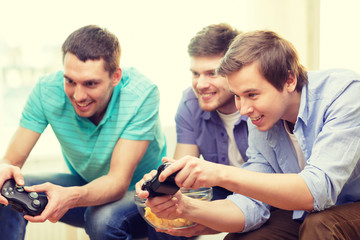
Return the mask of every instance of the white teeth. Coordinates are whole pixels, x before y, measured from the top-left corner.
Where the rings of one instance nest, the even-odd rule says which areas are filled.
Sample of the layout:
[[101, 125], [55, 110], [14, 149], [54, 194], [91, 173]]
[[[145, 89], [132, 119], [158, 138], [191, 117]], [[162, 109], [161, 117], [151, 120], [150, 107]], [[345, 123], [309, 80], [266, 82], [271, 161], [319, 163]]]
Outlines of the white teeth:
[[89, 104], [83, 104], [77, 103], [78, 106], [83, 107], [85, 107]]
[[210, 93], [207, 93], [209, 94], [201, 94], [201, 96], [206, 97], [212, 96], [214, 94]]
[[262, 116], [263, 115], [260, 116], [256, 118], [251, 118], [252, 121], [256, 121], [260, 119]]

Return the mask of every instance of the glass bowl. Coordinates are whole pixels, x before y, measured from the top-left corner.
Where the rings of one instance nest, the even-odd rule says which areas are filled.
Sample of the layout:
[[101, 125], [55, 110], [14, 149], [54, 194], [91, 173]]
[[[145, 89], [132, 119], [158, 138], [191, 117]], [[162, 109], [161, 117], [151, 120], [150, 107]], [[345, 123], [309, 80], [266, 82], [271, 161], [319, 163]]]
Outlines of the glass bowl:
[[[134, 198], [139, 212], [148, 224], [153, 227], [164, 230], [171, 229], [181, 229], [190, 227], [195, 225], [197, 223], [182, 218], [174, 219], [170, 220], [156, 217], [156, 215], [151, 212], [151, 209], [145, 206], [146, 199], [141, 199], [135, 194]], [[197, 199], [206, 201], [210, 201], [213, 195], [212, 188], [200, 188], [195, 190], [193, 189], [187, 189], [183, 188], [179, 190], [185, 195], [189, 197]]]

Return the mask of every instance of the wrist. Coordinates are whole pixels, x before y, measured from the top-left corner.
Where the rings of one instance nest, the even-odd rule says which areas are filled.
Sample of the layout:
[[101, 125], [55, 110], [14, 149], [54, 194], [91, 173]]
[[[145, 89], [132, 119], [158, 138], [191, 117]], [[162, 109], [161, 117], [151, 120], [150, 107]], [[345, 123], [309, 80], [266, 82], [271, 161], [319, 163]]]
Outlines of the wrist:
[[72, 205], [71, 203], [72, 207], [71, 208], [79, 207], [83, 207], [86, 206], [86, 205], [83, 200], [87, 198], [88, 191], [87, 190], [85, 187], [76, 186], [74, 187], [70, 187], [71, 193], [71, 197], [68, 199], [71, 199]]

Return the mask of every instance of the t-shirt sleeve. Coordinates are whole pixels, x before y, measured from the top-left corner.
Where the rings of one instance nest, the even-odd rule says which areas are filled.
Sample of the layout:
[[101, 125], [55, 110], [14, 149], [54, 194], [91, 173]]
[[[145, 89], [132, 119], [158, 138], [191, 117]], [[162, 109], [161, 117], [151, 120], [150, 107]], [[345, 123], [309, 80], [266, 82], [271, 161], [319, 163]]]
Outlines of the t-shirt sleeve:
[[177, 112], [175, 117], [176, 127], [177, 139], [177, 143], [190, 144], [196, 144], [195, 128], [194, 124], [195, 124], [194, 114], [195, 114], [192, 110], [191, 112], [191, 107], [192, 101], [187, 101], [185, 92], [179, 104]]
[[20, 121], [20, 126], [29, 129], [38, 133], [42, 133], [45, 129], [47, 127], [48, 123], [44, 114], [42, 103], [42, 102], [47, 100], [45, 100], [41, 98], [42, 94], [42, 90], [41, 85], [42, 79], [40, 79], [40, 81], [36, 84], [28, 98], [28, 99], [23, 110]]
[[137, 98], [132, 100], [133, 101], [132, 106], [134, 107], [135, 111], [132, 113], [133, 115], [127, 125], [120, 137], [123, 138], [133, 140], [153, 140], [156, 134], [155, 132], [159, 123], [159, 110], [160, 96], [158, 88], [153, 84], [152, 87], [145, 92], [144, 92], [142, 96], [138, 96]]

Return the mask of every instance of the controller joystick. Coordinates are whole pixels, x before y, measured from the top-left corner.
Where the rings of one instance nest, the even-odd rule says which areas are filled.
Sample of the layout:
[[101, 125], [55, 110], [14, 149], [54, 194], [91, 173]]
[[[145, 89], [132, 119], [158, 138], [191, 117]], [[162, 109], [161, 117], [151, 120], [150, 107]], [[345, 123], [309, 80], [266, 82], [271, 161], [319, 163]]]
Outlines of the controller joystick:
[[13, 209], [25, 215], [29, 215], [33, 216], [40, 215], [46, 206], [48, 201], [47, 197], [43, 194], [39, 194], [35, 192], [29, 192], [25, 191], [24, 187], [17, 185], [14, 179], [8, 179], [3, 185], [1, 191], [2, 196], [6, 198]]
[[151, 179], [145, 182], [142, 187], [142, 190], [145, 190], [149, 192], [149, 198], [157, 196], [168, 195], [172, 195], [176, 193], [179, 189], [175, 182], [175, 177], [176, 175], [179, 171], [176, 172], [167, 177], [164, 182], [160, 182], [158, 179], [159, 176], [164, 169], [170, 165], [170, 163], [165, 162], [159, 166], [157, 172], [157, 174]]

